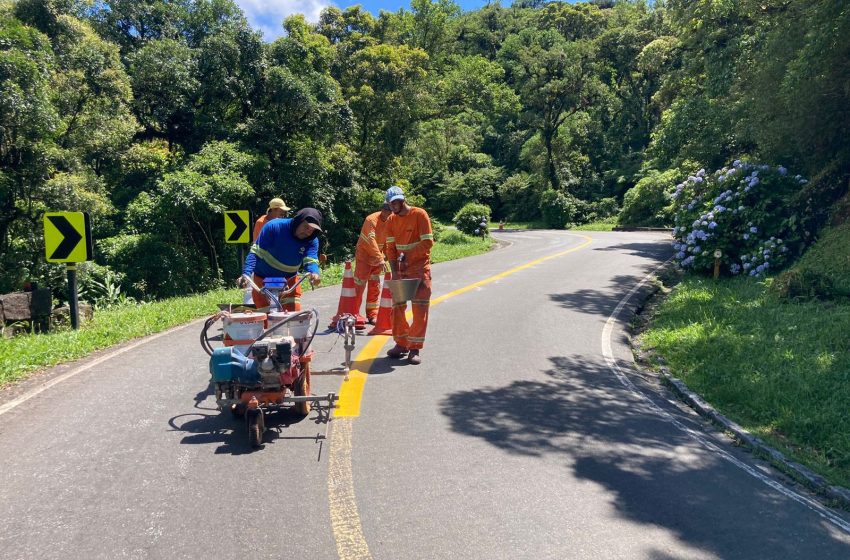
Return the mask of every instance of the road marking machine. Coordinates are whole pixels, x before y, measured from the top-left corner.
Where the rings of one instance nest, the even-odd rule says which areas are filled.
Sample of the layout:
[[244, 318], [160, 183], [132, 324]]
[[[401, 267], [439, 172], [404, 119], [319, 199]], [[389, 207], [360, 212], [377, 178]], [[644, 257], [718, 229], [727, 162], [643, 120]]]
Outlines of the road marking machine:
[[[279, 300], [293, 291], [308, 277], [304, 274], [297, 283], [288, 288], [284, 278], [266, 278], [264, 288], [259, 288], [245, 275], [252, 288], [265, 294], [271, 303], [267, 311], [246, 309], [241, 306], [228, 306], [206, 320], [200, 335], [201, 345], [210, 357], [209, 368], [219, 411], [229, 411], [235, 418], [245, 418], [249, 444], [254, 448], [261, 446], [266, 428], [266, 415], [287, 409], [305, 417], [315, 407], [326, 426], [338, 396], [334, 392], [320, 397], [311, 393], [311, 363], [315, 353], [311, 348], [319, 323], [319, 315], [316, 309], [293, 312], [283, 311]], [[342, 372], [347, 378], [351, 363], [351, 354], [355, 346], [355, 318], [349, 314], [338, 321], [336, 332], [344, 338], [345, 366]], [[208, 330], [220, 320], [222, 321], [222, 347], [213, 348]]]

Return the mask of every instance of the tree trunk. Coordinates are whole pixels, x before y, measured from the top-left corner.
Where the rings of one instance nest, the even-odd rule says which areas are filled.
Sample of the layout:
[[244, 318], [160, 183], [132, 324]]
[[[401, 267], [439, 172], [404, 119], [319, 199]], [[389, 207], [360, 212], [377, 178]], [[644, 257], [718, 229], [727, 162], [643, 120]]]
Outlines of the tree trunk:
[[560, 183], [555, 164], [553, 150], [553, 139], [554, 133], [546, 127], [543, 131], [543, 136], [547, 154], [547, 164], [549, 179], [552, 189], [556, 191], [560, 191]]

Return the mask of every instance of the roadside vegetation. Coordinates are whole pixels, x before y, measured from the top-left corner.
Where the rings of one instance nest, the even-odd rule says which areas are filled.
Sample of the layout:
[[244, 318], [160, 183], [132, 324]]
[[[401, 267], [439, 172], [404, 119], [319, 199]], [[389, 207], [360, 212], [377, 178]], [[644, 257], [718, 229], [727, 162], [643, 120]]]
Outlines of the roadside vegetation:
[[216, 312], [218, 303], [241, 301], [242, 290], [217, 290], [191, 296], [170, 298], [150, 303], [122, 303], [113, 305], [106, 309], [96, 309], [92, 320], [82, 324], [80, 330], [73, 330], [68, 327], [43, 334], [22, 334], [9, 338], [0, 338], [0, 387], [21, 379], [34, 370], [84, 357], [95, 351], [139, 337], [163, 331], [197, 318], [210, 315]]
[[786, 453], [791, 458], [826, 476], [833, 483], [850, 487], [850, 417], [847, 413], [850, 391], [850, 221], [839, 223], [846, 218], [846, 201], [834, 206], [833, 226], [827, 228], [820, 239], [791, 267], [776, 275], [770, 275], [757, 263], [734, 278], [724, 277], [716, 281], [694, 274], [687, 275], [657, 310], [641, 340], [642, 349], [664, 360], [674, 375], [680, 378], [721, 412]]
[[834, 483], [850, 487], [850, 416], [847, 412], [850, 392], [850, 300], [784, 299], [775, 294], [775, 279], [756, 280], [746, 277], [716, 281], [702, 277], [687, 276], [661, 305], [641, 341], [641, 348], [661, 357], [672, 372], [721, 412], [779, 449], [793, 459], [824, 475]]
[[595, 221], [589, 223], [573, 226], [569, 228], [570, 230], [581, 231], [612, 231], [618, 224], [616, 217]]

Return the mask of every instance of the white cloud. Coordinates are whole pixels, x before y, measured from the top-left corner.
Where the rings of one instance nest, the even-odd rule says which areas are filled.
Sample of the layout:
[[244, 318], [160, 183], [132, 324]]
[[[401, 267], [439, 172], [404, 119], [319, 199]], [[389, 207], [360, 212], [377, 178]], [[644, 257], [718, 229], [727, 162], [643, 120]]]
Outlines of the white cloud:
[[318, 22], [321, 10], [330, 5], [330, 1], [324, 0], [236, 0], [253, 28], [261, 30], [266, 41], [271, 41], [284, 34], [282, 25], [283, 21], [287, 16], [298, 13], [304, 14], [305, 18], [312, 23]]

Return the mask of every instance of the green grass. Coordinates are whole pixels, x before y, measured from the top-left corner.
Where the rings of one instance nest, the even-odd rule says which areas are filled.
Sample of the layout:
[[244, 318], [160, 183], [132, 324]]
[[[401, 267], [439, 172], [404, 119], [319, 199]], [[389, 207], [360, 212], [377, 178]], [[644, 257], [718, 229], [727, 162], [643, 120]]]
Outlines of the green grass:
[[[570, 227], [571, 230], [586, 231], [612, 231], [617, 224], [615, 216], [611, 218], [589, 223]], [[544, 222], [505, 222], [504, 229], [515, 230], [540, 229], [550, 229]], [[497, 231], [498, 226], [498, 222], [494, 222], [491, 226], [493, 231]]]
[[570, 230], [585, 231], [612, 231], [617, 224], [616, 216], [611, 218], [579, 225], [569, 228]]
[[826, 229], [816, 243], [811, 247], [806, 252], [792, 268], [780, 276], [777, 286], [773, 286], [777, 292], [791, 296], [815, 296], [826, 299], [850, 297], [850, 221], [841, 225]]
[[[504, 227], [505, 229], [516, 230], [539, 229], [547, 229], [545, 223], [537, 221], [533, 221], [531, 222], [505, 222]], [[498, 227], [498, 222], [494, 222], [491, 226], [491, 231], [497, 231]]]
[[743, 278], [714, 282], [708, 279], [686, 278], [659, 308], [647, 332], [642, 335], [642, 344], [664, 358], [673, 373], [723, 413], [799, 462], [824, 475], [835, 484], [850, 486], [850, 310], [850, 303], [782, 301], [770, 292], [768, 283]]
[[456, 244], [448, 244], [437, 242], [432, 249], [431, 256], [432, 263], [438, 263], [462, 258], [484, 253], [490, 250], [493, 246], [493, 242], [492, 238], [480, 238], [468, 236], [463, 236], [465, 242]]
[[[217, 311], [217, 303], [241, 301], [242, 290], [231, 289], [213, 291], [202, 294], [137, 305], [129, 305], [96, 311], [93, 320], [84, 324], [76, 331], [68, 329], [45, 334], [21, 335], [11, 338], [0, 338], [0, 387], [24, 378], [36, 370], [81, 358], [95, 351], [139, 337], [156, 333], [197, 318], [208, 316]], [[437, 243], [432, 250], [432, 262], [436, 263], [484, 253], [492, 247], [492, 239], [480, 239], [461, 235], [461, 242], [453, 245]], [[333, 264], [322, 271], [322, 286], [341, 284], [344, 264]]]
[[83, 357], [94, 351], [135, 338], [159, 332], [199, 317], [209, 315], [217, 309], [216, 304], [228, 301], [238, 301], [241, 297], [241, 290], [214, 290], [207, 293], [139, 305], [125, 305], [96, 312], [93, 320], [83, 324], [79, 330], [65, 330], [44, 334], [26, 335], [0, 340], [0, 386], [22, 378], [34, 370]]

